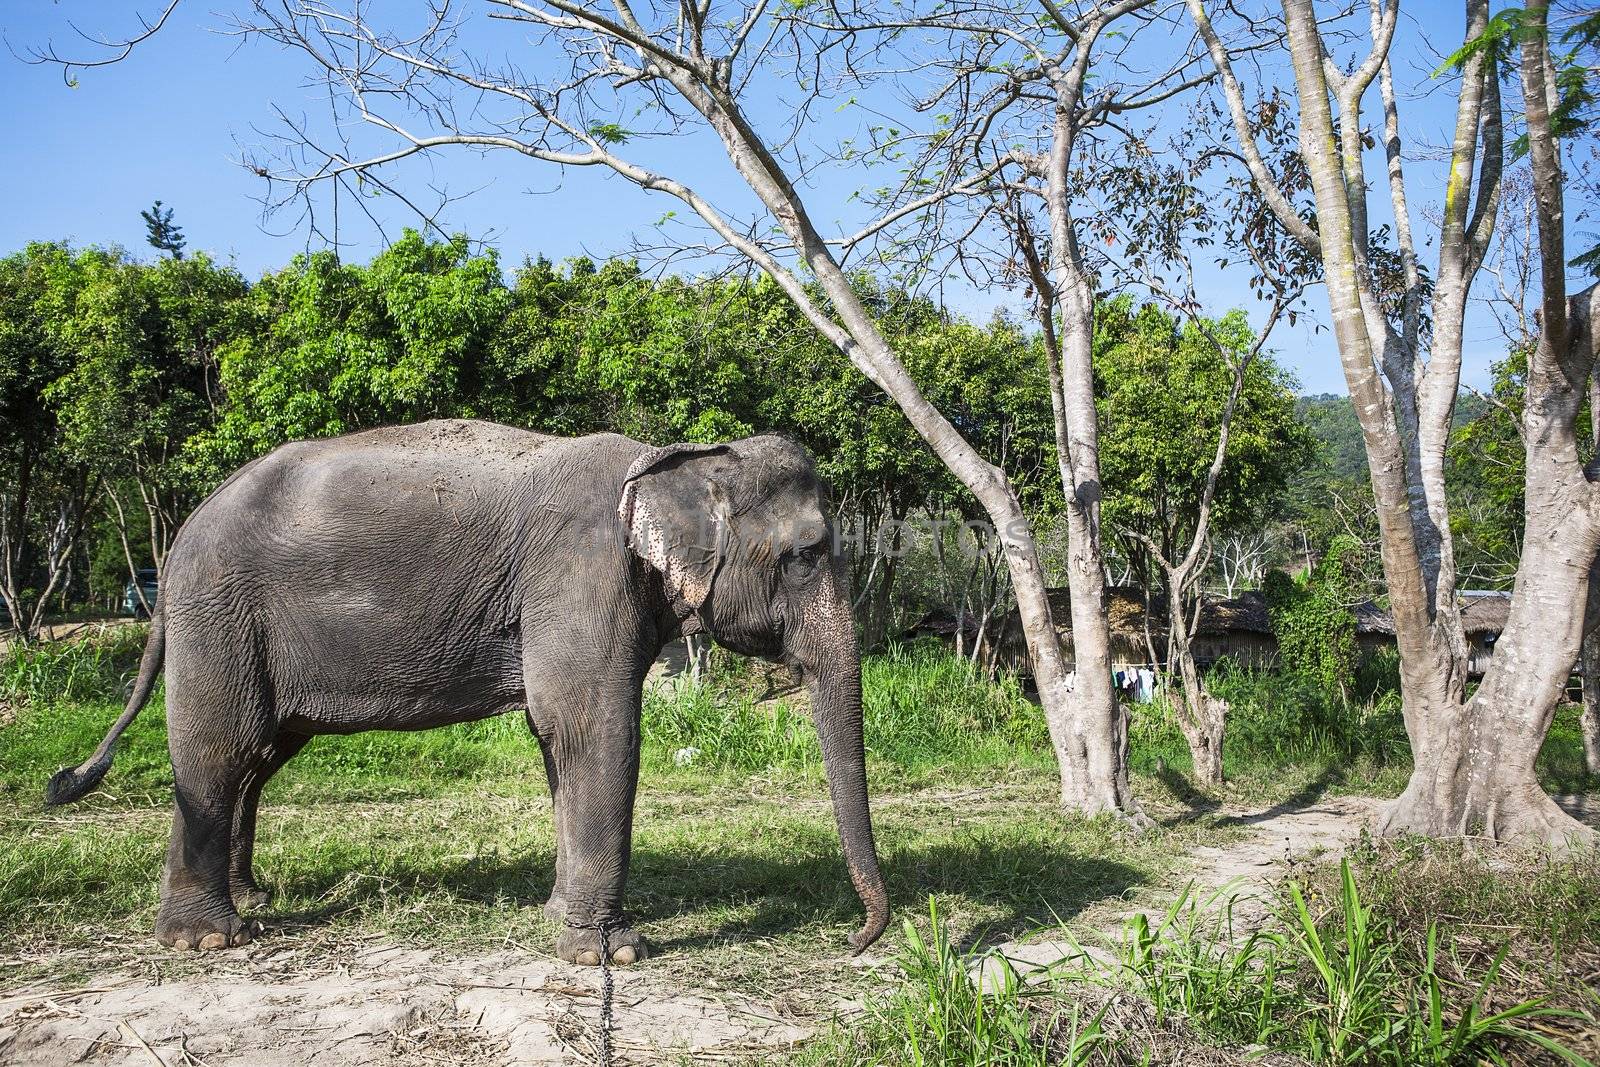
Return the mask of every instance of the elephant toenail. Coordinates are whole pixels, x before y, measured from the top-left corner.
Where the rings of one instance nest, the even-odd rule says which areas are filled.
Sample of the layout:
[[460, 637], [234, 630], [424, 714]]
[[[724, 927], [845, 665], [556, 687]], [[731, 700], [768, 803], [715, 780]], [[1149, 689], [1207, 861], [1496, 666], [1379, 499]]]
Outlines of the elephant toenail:
[[251, 936], [249, 932], [242, 930], [234, 935], [232, 942], [233, 946], [243, 946], [249, 944], [251, 940]]
[[174, 941], [173, 946], [177, 951], [188, 951], [191, 947], [190, 942], [184, 938], [179, 938]]
[[615, 951], [612, 955], [612, 961], [620, 965], [628, 965], [637, 961], [637, 954], [634, 948], [630, 946], [623, 946]]
[[586, 950], [578, 955], [577, 963], [586, 966], [597, 966], [600, 962], [600, 958], [598, 952], [591, 950]]
[[228, 943], [228, 936], [219, 932], [212, 932], [202, 936], [197, 947], [202, 951], [209, 951], [224, 948]]

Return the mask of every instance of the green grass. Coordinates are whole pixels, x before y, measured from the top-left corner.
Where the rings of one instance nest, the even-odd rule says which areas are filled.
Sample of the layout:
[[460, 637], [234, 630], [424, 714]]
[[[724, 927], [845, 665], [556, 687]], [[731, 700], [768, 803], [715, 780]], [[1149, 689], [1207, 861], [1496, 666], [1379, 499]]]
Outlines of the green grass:
[[[275, 779], [264, 797], [256, 866], [277, 898], [267, 918], [279, 937], [316, 938], [378, 937], [480, 950], [508, 943], [547, 947], [556, 934], [536, 907], [550, 891], [553, 837], [542, 763], [520, 715], [431, 731], [317, 738]], [[847, 986], [866, 980], [844, 960], [845, 936], [860, 924], [860, 908], [842, 866], [815, 735], [801, 698], [761, 704], [739, 690], [682, 686], [651, 694], [643, 713], [644, 750], [627, 906], [659, 950], [661, 971], [767, 975], [777, 960], [794, 960], [787, 982], [819, 970]], [[875, 825], [892, 900], [909, 903], [936, 894], [954, 933], [968, 945], [1009, 937], [1136, 892], [1168, 875], [1191, 846], [1235, 832], [1206, 819], [1145, 836], [1058, 813], [1056, 781], [1037, 711], [1012, 685], [992, 685], [944, 657], [924, 651], [868, 661], [865, 698]], [[86, 756], [121, 709], [115, 700], [70, 700], [48, 689], [21, 696], [13, 721], [0, 727], [0, 957], [62, 960], [104, 938], [142, 952], [157, 906], [157, 881], [170, 821], [171, 778], [160, 693], [129, 730], [102, 788], [75, 806], [44, 810], [39, 796], [49, 774]], [[690, 745], [700, 752], [683, 767], [673, 757]]]
[[[1019, 974], [1009, 963], [953, 943], [935, 904], [921, 930], [908, 921], [898, 959], [901, 981], [869, 999], [864, 1018], [834, 1029], [792, 1058], [797, 1067], [842, 1063], [858, 1067], [960, 1067], [1170, 1063], [1245, 1064], [1272, 1050], [1280, 1062], [1361, 1067], [1464, 1067], [1479, 1064], [1589, 1064], [1600, 1051], [1600, 996], [1587, 984], [1600, 950], [1596, 904], [1582, 900], [1554, 938], [1547, 912], [1593, 894], [1600, 855], [1557, 864], [1544, 857], [1500, 858], [1493, 864], [1415, 842], [1404, 850], [1366, 850], [1353, 860], [1302, 871], [1280, 885], [1275, 911], [1262, 926], [1236, 924], [1237, 895], [1221, 890], [1201, 900], [1190, 887], [1158, 914], [1135, 913], [1096, 953], [1083, 948], [1056, 965]], [[1414, 883], [1419, 861], [1437, 876], [1426, 903], [1445, 906], [1442, 915], [1425, 914], [1397, 885]], [[1540, 956], [1528, 950], [1560, 943], [1563, 952]], [[1490, 917], [1515, 921], [1487, 924], [1475, 920]], [[1507, 906], [1486, 917], [1483, 906]]]

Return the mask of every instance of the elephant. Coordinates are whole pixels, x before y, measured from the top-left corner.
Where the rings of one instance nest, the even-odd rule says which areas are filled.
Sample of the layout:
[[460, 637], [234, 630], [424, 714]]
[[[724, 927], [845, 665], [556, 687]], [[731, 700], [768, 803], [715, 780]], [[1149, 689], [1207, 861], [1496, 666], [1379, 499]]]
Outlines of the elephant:
[[238, 909], [266, 902], [252, 863], [258, 800], [265, 784], [314, 736], [375, 730], [420, 730], [523, 710], [541, 750], [554, 806], [556, 870], [546, 914], [564, 924], [555, 953], [572, 964], [599, 965], [602, 942], [619, 965], [645, 959], [649, 948], [622, 911], [640, 759], [642, 685], [653, 659], [679, 634], [702, 632], [732, 651], [792, 664], [807, 683], [845, 863], [867, 919], [849, 941], [857, 954], [880, 937], [888, 922], [887, 895], [874, 844], [865, 773], [860, 664], [843, 559], [836, 543], [825, 490], [805, 449], [781, 435], [760, 435], [729, 443], [650, 446], [614, 433], [563, 438], [476, 420], [438, 420], [285, 444], [235, 471], [184, 523], [164, 561], [162, 587], [136, 681], [124, 711], [88, 761], [51, 777], [46, 803], [72, 803], [96, 787], [110, 768], [117, 740], [145, 705], [164, 666], [175, 803], [154, 934], [164, 946], [207, 950], [248, 943], [252, 933]]

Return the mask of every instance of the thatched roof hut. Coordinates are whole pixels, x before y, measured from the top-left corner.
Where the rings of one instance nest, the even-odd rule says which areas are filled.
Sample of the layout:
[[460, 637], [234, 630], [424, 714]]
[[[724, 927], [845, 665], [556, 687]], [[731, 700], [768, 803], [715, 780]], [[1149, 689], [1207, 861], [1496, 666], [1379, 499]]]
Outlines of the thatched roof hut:
[[1507, 591], [1473, 590], [1462, 590], [1459, 595], [1463, 603], [1462, 620], [1464, 628], [1469, 637], [1492, 635], [1497, 638], [1504, 628], [1508, 620], [1512, 594]]
[[[1263, 666], [1275, 656], [1276, 646], [1264, 597], [1259, 591], [1249, 591], [1236, 598], [1207, 598], [1202, 606], [1194, 643], [1195, 655], [1203, 664], [1228, 656]], [[1114, 668], [1149, 665], [1152, 655], [1164, 657], [1167, 638], [1167, 609], [1161, 597], [1148, 604], [1136, 587], [1112, 586], [1105, 593]], [[1000, 636], [1001, 660], [1025, 669], [1029, 664], [1019, 613], [1014, 609], [1005, 617]], [[1052, 614], [1063, 652], [1070, 662], [1073, 658], [1069, 592], [1063, 587], [1048, 590]]]
[[[1268, 667], [1276, 664], [1277, 646], [1264, 594], [1249, 590], [1235, 598], [1206, 598], [1194, 636], [1194, 655], [1203, 666], [1225, 657], [1251, 666]], [[1159, 597], [1148, 605], [1137, 587], [1113, 586], [1106, 590], [1106, 609], [1109, 620], [1113, 668], [1143, 666], [1166, 654], [1167, 618], [1165, 603]], [[1482, 675], [1510, 612], [1509, 592], [1465, 589], [1460, 593], [1463, 623], [1469, 645], [1469, 673]], [[1359, 645], [1368, 653], [1394, 645], [1395, 627], [1392, 613], [1369, 600], [1353, 607]], [[1026, 671], [1031, 667], [1018, 612], [1014, 607], [1001, 622], [997, 639], [997, 662]], [[970, 617], [959, 620], [950, 611], [938, 610], [930, 613], [908, 633], [932, 635], [954, 643], [958, 629], [965, 645], [977, 638], [977, 621]], [[1060, 586], [1047, 591], [1059, 641], [1069, 664], [1074, 660], [1069, 590]]]
[[1231, 599], [1208, 599], [1203, 603], [1196, 636], [1236, 632], [1271, 636], [1273, 632], [1265, 596], [1261, 591], [1251, 590]]
[[[1508, 620], [1511, 594], [1504, 591], [1482, 590], [1463, 590], [1458, 594], [1462, 604], [1462, 620], [1464, 629], [1469, 637], [1498, 636]], [[1352, 608], [1357, 620], [1357, 634], [1391, 638], [1395, 637], [1395, 624], [1391, 613], [1368, 600]]]
[[[1509, 617], [1511, 594], [1505, 591], [1483, 590], [1463, 590], [1458, 593], [1462, 608], [1462, 623], [1468, 642], [1468, 675], [1480, 676], [1486, 671], [1495, 644]], [[1364, 651], [1371, 652], [1394, 644], [1396, 632], [1392, 614], [1369, 601], [1356, 606], [1353, 610], [1356, 617], [1358, 642]]]

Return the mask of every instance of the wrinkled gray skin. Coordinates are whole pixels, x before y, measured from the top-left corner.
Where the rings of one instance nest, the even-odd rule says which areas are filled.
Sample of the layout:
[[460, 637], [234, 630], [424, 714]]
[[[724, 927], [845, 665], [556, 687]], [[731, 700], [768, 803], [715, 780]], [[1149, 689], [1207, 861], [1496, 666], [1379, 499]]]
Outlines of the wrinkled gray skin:
[[868, 920], [851, 941], [857, 952], [879, 937], [887, 922], [887, 901], [873, 843], [865, 783], [858, 655], [841, 561], [834, 553], [824, 497], [805, 451], [780, 437], [760, 436], [724, 445], [653, 448], [614, 434], [564, 440], [482, 422], [451, 420], [375, 430], [334, 439], [289, 444], [239, 470], [189, 518], [167, 557], [157, 615], [129, 707], [90, 760], [51, 779], [47, 802], [76, 801], [105, 776], [117, 737], [146, 702], [164, 660], [176, 807], [155, 934], [164, 945], [206, 949], [246, 943], [250, 935], [235, 906], [265, 901], [251, 869], [257, 801], [265, 782], [315, 735], [432, 728], [523, 708], [542, 749], [555, 807], [557, 870], [547, 913], [567, 920], [556, 953], [569, 962], [599, 963], [599, 924], [622, 923], [608, 934], [614, 962], [642, 960], [647, 946], [622, 915], [639, 760], [641, 684], [661, 646], [685, 632], [707, 632], [731, 650], [796, 664], [809, 685], [845, 859]]

